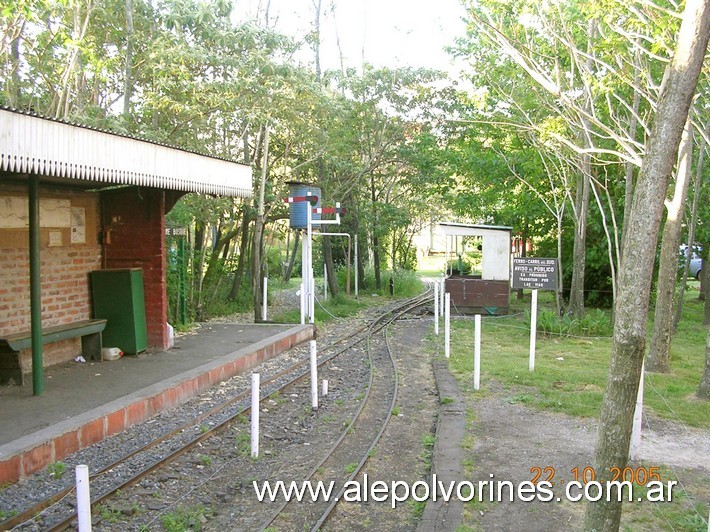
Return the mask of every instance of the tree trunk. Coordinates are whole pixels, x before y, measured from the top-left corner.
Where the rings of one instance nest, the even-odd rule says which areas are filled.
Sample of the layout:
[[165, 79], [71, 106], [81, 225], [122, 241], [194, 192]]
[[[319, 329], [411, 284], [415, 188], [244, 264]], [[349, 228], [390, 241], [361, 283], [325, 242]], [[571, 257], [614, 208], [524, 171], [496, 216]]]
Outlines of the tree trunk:
[[696, 167], [696, 174], [694, 184], [694, 195], [691, 210], [691, 220], [689, 228], [685, 262], [678, 301], [673, 326], [674, 333], [676, 332], [679, 323], [682, 316], [684, 297], [690, 268], [690, 264], [695, 240], [695, 232], [697, 224], [699, 200], [703, 182], [702, 178], [705, 152], [705, 139], [710, 132], [710, 122], [706, 122], [704, 135], [700, 135], [698, 161]]
[[[643, 360], [647, 330], [647, 318], [654, 260], [664, 200], [673, 168], [683, 128], [697, 83], [710, 33], [710, 1], [687, 1], [675, 53], [667, 71], [668, 79], [661, 93], [647, 144], [647, 148], [634, 196], [619, 278], [619, 289], [615, 306], [615, 322], [609, 375], [601, 409], [595, 460], [597, 479], [603, 484], [611, 480], [611, 468], [624, 469], [628, 461], [633, 416]], [[583, 530], [614, 531], [619, 529], [622, 506], [622, 502], [606, 502], [604, 495], [598, 502], [587, 504]]]
[[[528, 222], [526, 218], [523, 229], [521, 237], [522, 245], [521, 253], [521, 257], [524, 258], [527, 256], [526, 253], [527, 238], [528, 228]], [[524, 295], [524, 289], [518, 289], [516, 296], [517, 300], [522, 300]]]
[[660, 264], [658, 276], [656, 305], [654, 315], [653, 331], [646, 364], [646, 371], [666, 373], [670, 372], [670, 352], [673, 317], [674, 298], [677, 282], [677, 276], [679, 257], [679, 248], [683, 216], [691, 170], [692, 139], [692, 126], [690, 118], [688, 118], [680, 145], [676, 182], [672, 200], [667, 203], [667, 214], [663, 234], [661, 246]]
[[262, 322], [263, 286], [263, 243], [265, 202], [265, 188], [268, 169], [269, 135], [269, 128], [267, 125], [264, 129], [263, 160], [262, 164], [257, 211], [257, 216], [254, 229], [254, 235], [252, 243], [252, 285], [254, 309], [253, 308], [255, 322]]
[[[629, 123], [628, 137], [631, 142], [635, 142], [637, 137], [637, 118], [640, 105], [641, 92], [637, 89], [640, 85], [639, 80], [641, 72], [640, 55], [640, 43], [638, 38], [636, 41], [636, 51], [634, 55], [634, 72], [633, 85], [634, 95], [632, 105], [632, 112], [630, 116]], [[624, 212], [622, 224], [622, 250], [624, 239], [627, 233], [626, 229], [627, 225], [628, 215], [630, 211], [633, 197], [635, 165], [628, 161], [625, 165], [625, 193]]]
[[131, 106], [130, 102], [133, 92], [133, 79], [132, 75], [133, 57], [133, 43], [134, 37], [133, 14], [133, 0], [126, 0], [125, 6], [126, 22], [126, 49], [125, 58], [124, 81], [124, 96], [123, 115], [126, 127], [130, 116], [130, 112]]
[[[586, 243], [587, 221], [590, 197], [591, 156], [586, 151], [581, 157], [580, 179], [578, 179], [575, 233], [573, 252], [573, 271], [570, 289], [570, 298], [568, 310], [569, 315], [576, 318], [581, 318], [584, 314], [584, 297], [586, 257]], [[594, 42], [597, 30], [597, 20], [589, 20], [588, 25], [588, 35], [587, 50], [588, 54], [586, 67], [588, 72], [592, 72], [594, 65], [593, 55], [594, 51]], [[583, 146], [588, 151], [592, 146], [589, 120], [583, 117], [581, 119]], [[590, 115], [592, 108], [592, 99], [591, 90], [586, 83], [584, 87], [585, 97], [584, 109]]]
[[289, 282], [292, 275], [298, 250], [300, 246], [300, 231], [295, 231], [294, 243], [293, 251], [291, 254], [285, 274], [283, 279], [285, 283]]
[[371, 225], [371, 232], [373, 259], [374, 264], [375, 288], [380, 291], [382, 285], [381, 281], [380, 260], [380, 244], [378, 232], [378, 220], [376, 204], [376, 192], [374, 178], [372, 174], [370, 177], [371, 194], [371, 198], [373, 213], [373, 217]]
[[710, 328], [708, 332], [706, 344], [705, 361], [704, 371], [699, 387], [697, 391], [697, 396], [702, 399], [706, 400], [710, 400]]
[[10, 74], [7, 82], [6, 91], [9, 107], [20, 107], [20, 97], [21, 93], [20, 86], [20, 44], [26, 23], [24, 20], [21, 24], [16, 36], [12, 40], [10, 44]]
[[245, 203], [242, 210], [241, 236], [237, 269], [235, 274], [230, 292], [227, 298], [232, 301], [236, 300], [240, 291], [244, 273], [245, 260], [248, 253], [249, 231], [249, 226], [250, 222], [247, 207]]
[[[590, 180], [589, 175], [586, 171], [582, 171], [579, 181], [577, 201], [577, 216], [575, 220], [575, 232], [572, 263], [573, 263], [573, 272], [570, 287], [570, 299], [567, 312], [571, 317], [582, 317], [584, 314], [584, 289], [586, 254], [586, 236], [587, 220], [590, 192]], [[585, 155], [586, 163], [583, 163], [583, 168], [589, 169], [589, 157]]]
[[324, 262], [327, 273], [328, 281], [328, 288], [332, 296], [336, 296], [339, 292], [339, 288], [336, 275], [333, 261], [332, 244], [330, 236], [323, 236], [322, 239]]

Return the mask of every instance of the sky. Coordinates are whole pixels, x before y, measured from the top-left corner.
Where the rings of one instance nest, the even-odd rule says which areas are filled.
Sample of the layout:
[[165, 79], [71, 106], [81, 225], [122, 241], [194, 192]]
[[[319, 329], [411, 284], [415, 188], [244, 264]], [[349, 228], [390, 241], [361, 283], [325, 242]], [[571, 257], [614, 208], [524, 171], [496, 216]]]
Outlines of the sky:
[[[321, 21], [321, 62], [323, 69], [340, 69], [340, 62], [336, 36], [339, 37], [345, 67], [360, 67], [364, 61], [376, 67], [428, 67], [451, 71], [451, 58], [442, 48], [454, 43], [454, 39], [464, 34], [465, 26], [461, 19], [466, 12], [458, 0], [322, 0], [323, 10]], [[268, 2], [270, 18], [276, 29], [288, 35], [300, 38], [312, 29], [314, 14], [313, 0], [238, 0], [235, 5], [238, 18], [254, 17], [259, 10], [263, 11]], [[335, 3], [334, 10], [328, 9]]]

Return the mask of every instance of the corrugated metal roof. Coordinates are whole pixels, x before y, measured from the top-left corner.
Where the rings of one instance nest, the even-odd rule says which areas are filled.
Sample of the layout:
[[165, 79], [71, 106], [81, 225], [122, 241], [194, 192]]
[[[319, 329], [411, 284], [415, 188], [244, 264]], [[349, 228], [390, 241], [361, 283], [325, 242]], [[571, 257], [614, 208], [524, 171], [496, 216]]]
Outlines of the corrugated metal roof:
[[241, 197], [252, 197], [252, 172], [250, 166], [169, 146], [6, 108], [0, 106], [0, 170], [19, 173], [35, 173], [40, 175], [80, 180], [100, 184], [149, 186], [162, 189]]

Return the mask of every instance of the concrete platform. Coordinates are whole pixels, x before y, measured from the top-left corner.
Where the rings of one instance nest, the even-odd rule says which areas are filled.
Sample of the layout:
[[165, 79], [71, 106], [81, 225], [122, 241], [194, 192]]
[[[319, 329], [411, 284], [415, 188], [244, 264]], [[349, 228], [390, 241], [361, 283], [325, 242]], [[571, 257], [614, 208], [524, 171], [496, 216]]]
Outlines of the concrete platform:
[[243, 372], [314, 336], [313, 325], [237, 324], [204, 324], [194, 333], [178, 337], [173, 348], [165, 352], [122, 357], [118, 361], [85, 363], [72, 362], [49, 368], [45, 370], [45, 393], [34, 398], [31, 386], [0, 386], [0, 483], [12, 482], [37, 471], [80, 449], [91, 445], [161, 411], [185, 402], [210, 386]]

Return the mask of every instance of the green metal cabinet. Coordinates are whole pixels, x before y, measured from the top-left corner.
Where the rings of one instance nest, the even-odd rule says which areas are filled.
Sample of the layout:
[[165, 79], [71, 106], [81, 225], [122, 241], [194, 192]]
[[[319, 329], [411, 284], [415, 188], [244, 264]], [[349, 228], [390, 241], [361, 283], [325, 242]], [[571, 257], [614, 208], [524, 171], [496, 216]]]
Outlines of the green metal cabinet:
[[147, 347], [147, 335], [143, 272], [141, 268], [129, 268], [125, 269], [111, 269], [97, 270], [90, 272], [91, 280], [94, 318], [107, 318], [107, 324], [102, 336], [102, 344], [107, 347], [118, 347], [125, 353], [135, 354], [144, 351]]

